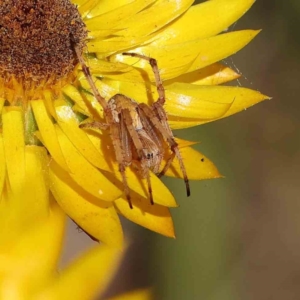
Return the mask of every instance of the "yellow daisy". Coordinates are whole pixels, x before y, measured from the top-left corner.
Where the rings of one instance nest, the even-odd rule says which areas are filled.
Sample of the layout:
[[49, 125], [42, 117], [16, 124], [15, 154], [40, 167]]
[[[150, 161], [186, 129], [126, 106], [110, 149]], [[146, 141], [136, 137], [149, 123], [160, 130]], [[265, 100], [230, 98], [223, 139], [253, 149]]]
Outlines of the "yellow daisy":
[[[96, 99], [88, 82], [78, 63], [74, 48], [83, 53], [85, 62], [100, 93], [107, 101], [118, 92], [138, 101], [150, 104], [158, 98], [152, 70], [147, 61], [122, 55], [126, 51], [153, 57], [157, 60], [166, 93], [165, 109], [172, 129], [185, 128], [209, 122], [234, 114], [267, 98], [258, 92], [244, 88], [219, 85], [237, 78], [239, 74], [217, 62], [240, 50], [255, 37], [258, 31], [248, 30], [222, 33], [251, 7], [255, 0], [212, 0], [194, 6], [191, 0], [172, 1], [166, 0], [121, 0], [115, 1], [97, 0], [41, 0], [35, 1], [19, 0], [16, 4], [6, 0], [0, 4], [0, 104], [2, 119], [2, 132], [0, 138], [0, 157], [1, 161], [0, 184], [3, 199], [18, 199], [23, 212], [29, 213], [43, 202], [48, 202], [50, 191], [65, 212], [88, 233], [97, 239], [113, 245], [121, 245], [123, 236], [118, 214], [136, 223], [167, 236], [175, 236], [169, 208], [177, 206], [174, 197], [163, 183], [155, 175], [151, 176], [154, 205], [149, 204], [146, 184], [134, 170], [127, 168], [126, 174], [134, 209], [130, 209], [123, 195], [123, 185], [107, 131], [92, 132], [79, 128], [80, 122], [104, 121], [103, 109]], [[179, 140], [178, 142], [189, 179], [199, 180], [221, 177], [217, 169], [209, 159], [192, 148], [192, 142]], [[175, 161], [165, 175], [177, 177], [181, 175], [179, 163]]]

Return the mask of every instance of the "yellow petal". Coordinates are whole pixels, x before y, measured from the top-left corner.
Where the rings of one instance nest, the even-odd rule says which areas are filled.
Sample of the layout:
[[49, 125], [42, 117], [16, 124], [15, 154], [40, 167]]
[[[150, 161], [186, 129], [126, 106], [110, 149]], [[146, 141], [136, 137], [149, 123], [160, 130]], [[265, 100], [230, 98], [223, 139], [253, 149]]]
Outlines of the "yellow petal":
[[108, 284], [115, 273], [122, 256], [122, 252], [103, 246], [98, 246], [87, 252], [69, 266], [51, 286], [36, 299], [41, 300], [53, 300], [70, 299], [74, 300], [91, 299], [95, 298], [96, 294], [103, 292], [107, 287]]
[[152, 289], [138, 289], [140, 290], [136, 290], [125, 293], [123, 293], [112, 298], [107, 299], [109, 300], [152, 300], [153, 298], [153, 294], [151, 290]]
[[74, 104], [72, 108], [73, 112], [78, 113], [79, 113], [86, 116], [91, 117], [93, 118], [92, 114], [88, 111], [84, 110], [76, 104]]
[[72, 219], [82, 228], [93, 237], [107, 244], [120, 248], [122, 245], [123, 237], [122, 228], [117, 214], [114, 207], [90, 195], [74, 182], [68, 174], [64, 171], [53, 161], [50, 163], [50, 178], [52, 184], [51, 189], [57, 201], [62, 208], [68, 215]]
[[[191, 147], [180, 148], [180, 153], [181, 153], [186, 170], [189, 179], [194, 180], [199, 180], [216, 178], [220, 178], [221, 176], [218, 170], [214, 164], [205, 156]], [[166, 176], [177, 177], [182, 178], [182, 173], [177, 159], [174, 159], [173, 163], [166, 173]]]
[[[74, 105], [78, 106], [80, 111], [84, 112], [85, 115], [90, 116], [91, 116], [96, 119], [99, 119], [99, 116], [103, 116], [103, 109], [102, 107], [93, 95], [84, 90], [79, 91], [77, 87], [70, 85], [68, 85], [63, 88], [63, 91], [66, 97], [71, 99], [76, 104]], [[86, 84], [86, 88], [90, 89], [89, 85], [84, 78], [82, 81]], [[60, 103], [61, 106], [65, 106], [65, 103]], [[103, 93], [102, 89], [101, 89], [97, 86], [99, 90]], [[97, 82], [102, 82], [98, 80], [97, 80]], [[74, 107], [73, 105], [72, 110]]]
[[24, 134], [23, 115], [22, 111], [20, 107], [14, 107], [4, 107], [2, 115], [3, 125], [3, 134], [4, 148], [7, 170], [9, 180], [11, 189], [14, 194], [21, 194], [24, 186], [25, 172], [25, 145]]
[[76, 4], [78, 7], [82, 6], [84, 3], [88, 1], [89, 0], [72, 0], [72, 3]]
[[127, 72], [133, 69], [132, 67], [126, 64], [121, 63], [117, 62], [109, 62], [105, 60], [101, 59], [92, 58], [88, 58], [88, 59], [87, 63], [89, 67], [93, 74], [99, 74], [100, 76], [104, 74], [102, 73], [122, 72]]
[[[15, 271], [19, 273], [27, 273], [30, 277], [36, 274], [36, 276], [44, 276], [43, 273], [48, 272], [48, 277], [50, 272], [56, 271], [56, 267], [62, 247], [65, 225], [65, 215], [64, 213], [55, 202], [52, 202], [50, 214], [32, 226], [29, 230], [25, 230], [24, 234], [20, 235], [19, 239], [15, 240], [15, 244], [8, 254], [16, 260], [16, 267]], [[37, 245], [43, 245], [43, 247], [36, 248]], [[24, 263], [20, 263], [21, 260]]]
[[230, 96], [218, 93], [218, 97], [216, 97], [217, 89], [220, 86], [214, 87], [216, 86], [200, 86], [191, 84], [181, 83], [174, 83], [167, 87], [166, 97], [167, 101], [165, 106], [166, 112], [167, 110], [169, 116], [176, 116], [185, 118], [206, 119], [213, 119], [218, 118], [224, 115], [230, 108], [234, 100], [234, 97], [230, 98]]
[[[145, 85], [145, 82], [150, 82], [151, 80], [154, 81], [153, 73], [151, 69], [146, 71], [150, 73], [147, 73], [144, 71], [134, 68], [133, 68], [127, 72], [118, 72], [105, 74], [105, 78], [103, 81], [107, 84], [119, 82], [126, 82], [128, 81], [133, 83], [141, 83]], [[121, 61], [124, 58], [120, 58]], [[119, 58], [120, 56], [115, 56]], [[111, 80], [106, 80], [108, 79], [113, 79]], [[116, 94], [116, 93], [117, 92], [113, 93]], [[137, 61], [136, 59], [135, 62]], [[101, 94], [104, 96], [102, 93]]]
[[[124, 74], [107, 74], [105, 79], [102, 80], [102, 84], [117, 86], [116, 82], [119, 81], [118, 90], [115, 90], [114, 93], [121, 93], [139, 102], [152, 103], [158, 99], [156, 86], [150, 83], [150, 78], [148, 82], [147, 82], [141, 73], [137, 70], [131, 70]], [[187, 83], [201, 85], [218, 85], [238, 78], [241, 76], [231, 69], [218, 63], [216, 63], [202, 69], [187, 73], [164, 82], [164, 86], [166, 87], [166, 92], [168, 95], [170, 85], [178, 82], [183, 83]]]
[[[91, 18], [85, 22], [86, 25], [89, 31], [92, 31], [100, 29], [104, 29], [115, 28], [119, 24], [125, 19], [126, 20], [131, 17], [136, 17], [137, 12], [141, 11], [142, 9], [151, 4], [155, 0], [137, 0], [130, 3], [121, 6], [120, 4], [116, 9], [111, 9], [105, 13], [101, 12], [101, 15], [97, 16], [98, 17]], [[102, 3], [100, 6], [102, 7]]]
[[56, 108], [55, 106], [57, 117], [57, 122], [62, 130], [68, 138], [76, 148], [90, 163], [99, 168], [104, 168], [107, 163], [103, 156], [99, 152], [90, 141], [85, 132], [85, 131], [79, 128], [79, 122], [76, 117], [71, 107], [64, 105], [57, 104]]
[[227, 87], [227, 89], [224, 89], [224, 92], [229, 93], [229, 97], [231, 95], [235, 95], [234, 100], [228, 111], [221, 117], [223, 118], [239, 112], [245, 110], [250, 107], [264, 100], [268, 100], [271, 99], [271, 98], [257, 91], [245, 88], [235, 87]]
[[172, 44], [181, 43], [188, 41], [206, 38], [217, 34], [226, 29], [243, 15], [251, 6], [256, 0], [215, 0], [213, 1], [207, 1], [193, 6], [184, 14], [169, 26], [158, 34], [152, 44], [158, 47]]
[[194, 141], [190, 141], [177, 138], [175, 138], [175, 140], [177, 143], [180, 149], [186, 147], [192, 146], [198, 144], [199, 142]]
[[[173, 49], [169, 49], [163, 48], [157, 49], [151, 46], [148, 46], [132, 49], [131, 52], [153, 57], [157, 59], [159, 69], [162, 80], [167, 80], [178, 76], [187, 72], [190, 68], [198, 53], [195, 49], [198, 45], [189, 45], [185, 46], [184, 44], [176, 49], [173, 45], [169, 47]], [[133, 57], [125, 56], [121, 54], [111, 55], [111, 59], [117, 61], [122, 62], [135, 67], [135, 69], [123, 74], [110, 74], [106, 76], [116, 80], [126, 81], [141, 82], [155, 82], [154, 74], [148, 62], [142, 59]], [[188, 52], [184, 52], [186, 48], [190, 50]], [[194, 40], [191, 44], [197, 44]]]
[[46, 90], [43, 92], [44, 98], [44, 103], [48, 113], [53, 117], [55, 118], [56, 117], [56, 113], [54, 107], [54, 99], [52, 92], [50, 90]]
[[101, 30], [97, 30], [89, 31], [88, 34], [88, 39], [90, 40], [100, 38], [105, 39], [103, 38], [108, 37], [114, 35], [115, 35], [118, 30], [119, 29], [99, 29]]
[[[226, 33], [209, 38], [196, 40], [178, 44], [158, 47], [151, 44], [138, 48], [132, 49], [131, 52], [138, 53], [153, 57], [157, 59], [162, 79], [165, 80], [173, 78], [183, 74], [189, 72], [205, 67], [221, 60], [237, 52], [250, 42], [260, 31], [248, 30], [234, 32]], [[153, 72], [147, 61], [127, 56], [117, 55], [112, 57], [112, 59], [132, 65], [133, 65], [137, 68], [142, 68], [144, 73], [146, 72], [152, 82], [154, 78]], [[185, 50], [189, 48], [189, 52]]]
[[[101, 0], [101, 2], [99, 1], [97, 5], [89, 12], [88, 17], [88, 18], [92, 18], [97, 16], [119, 8], [119, 7], [123, 6], [132, 2], [132, 0], [120, 0], [116, 1], [106, 0]], [[79, 1], [84, 1], [82, 0], [76, 0], [76, 2]]]
[[[118, 93], [119, 87], [119, 83], [116, 81], [109, 82], [109, 84], [103, 84], [103, 82], [106, 82], [105, 78], [104, 78], [100, 80], [94, 76], [93, 75], [93, 79], [97, 88], [101, 93], [102, 97], [103, 97], [108, 100], [109, 99], [114, 95]], [[84, 76], [80, 76], [79, 78], [81, 86], [86, 94], [86, 98], [89, 99], [87, 95], [93, 96], [93, 94], [90, 85]], [[132, 67], [130, 70], [134, 70]], [[123, 73], [126, 74], [127, 72]]]
[[[231, 81], [236, 79], [242, 76], [233, 70], [228, 67], [223, 65], [219, 63], [216, 63], [198, 70], [183, 74], [171, 79], [163, 81], [164, 86], [166, 86], [176, 82], [190, 83], [200, 85], [217, 85]], [[153, 78], [148, 78], [148, 76], [145, 78], [144, 74], [136, 69], [132, 69], [125, 73], [111, 73], [105, 74], [105, 79], [102, 80], [102, 83], [110, 84], [119, 81], [120, 83], [120, 89], [119, 93], [122, 93], [128, 96], [129, 91], [135, 95], [133, 98], [138, 99], [136, 96], [137, 93], [143, 94], [145, 98], [151, 93], [153, 93], [153, 99], [157, 99], [157, 94], [156, 87], [153, 86], [153, 83], [150, 87], [150, 83]], [[93, 74], [97, 75], [97, 72], [93, 72]], [[100, 71], [98, 74], [101, 75]], [[137, 89], [139, 91], [134, 91]], [[114, 91], [115, 93], [118, 91]]]
[[[250, 89], [238, 87], [224, 86], [201, 86], [203, 87], [198, 86], [199, 90], [199, 97], [209, 99], [214, 103], [232, 101], [232, 103], [228, 110], [222, 115], [218, 116], [220, 117], [210, 119], [205, 117], [201, 119], [201, 117], [197, 120], [190, 119], [182, 117], [175, 117], [169, 116], [169, 123], [173, 129], [186, 128], [194, 126], [213, 121], [217, 119], [223, 118], [243, 110], [265, 100], [270, 98], [256, 91]], [[184, 89], [184, 86], [180, 87]], [[199, 111], [199, 117], [201, 115]], [[175, 112], [175, 106], [174, 109]]]
[[54, 125], [48, 112], [46, 108], [45, 104], [43, 100], [35, 100], [31, 102], [31, 106], [33, 110], [36, 121], [38, 125], [39, 131], [42, 137], [42, 141], [53, 158], [59, 163], [61, 167], [67, 170], [67, 166], [59, 144]]
[[31, 146], [29, 145], [25, 147], [25, 184], [23, 194], [23, 198], [26, 203], [27, 210], [22, 213], [27, 214], [27, 218], [31, 218], [36, 220], [43, 217], [48, 216], [49, 210], [49, 189], [48, 166], [48, 160], [46, 148], [37, 146]]
[[0, 252], [6, 251], [24, 231], [27, 227], [25, 226], [31, 225], [27, 222], [24, 227], [24, 218], [21, 218], [25, 215], [20, 214], [20, 210], [18, 204], [20, 199], [15, 196], [10, 198], [11, 192], [7, 191], [9, 187], [8, 184], [8, 180], [4, 183], [6, 183], [1, 195], [0, 208], [0, 225], [2, 229], [0, 232], [0, 237], [1, 241], [0, 248]]
[[[62, 243], [65, 224], [65, 215], [58, 206], [53, 203], [50, 216], [37, 222], [32, 223], [30, 228], [23, 228], [23, 230], [14, 241], [12, 246], [1, 252], [0, 256], [1, 274], [5, 273], [1, 287], [1, 295], [12, 295], [17, 292], [24, 295], [23, 299], [29, 299], [30, 295], [43, 288], [56, 271], [56, 267], [62, 247]], [[5, 297], [2, 299], [11, 299], [11, 297]], [[37, 245], [43, 245], [38, 248]]]
[[157, 204], [151, 205], [149, 200], [140, 197], [135, 195], [132, 198], [133, 209], [130, 208], [126, 199], [122, 198], [115, 201], [115, 206], [118, 212], [131, 221], [151, 230], [166, 236], [175, 238], [174, 228], [172, 218], [168, 208]]
[[87, 115], [89, 116], [93, 114], [90, 111], [94, 109], [94, 102], [97, 106], [97, 102], [99, 108], [102, 109], [99, 105], [101, 105], [96, 101], [95, 97], [91, 98], [92, 101], [90, 101], [90, 108], [88, 108], [88, 107], [85, 100], [84, 99], [84, 94], [79, 91], [75, 86], [71, 85], [66, 85], [63, 89], [63, 91], [64, 95], [71, 99], [79, 108], [82, 111]]
[[5, 102], [5, 99], [2, 97], [0, 97], [0, 112], [2, 112], [3, 106]]
[[12, 242], [28, 228], [30, 228], [33, 218], [37, 223], [40, 219], [44, 219], [49, 213], [49, 194], [48, 171], [48, 161], [46, 149], [42, 147], [27, 145], [24, 150], [24, 176], [18, 186], [19, 187], [12, 189], [8, 180], [2, 193], [1, 206], [0, 212], [1, 227], [6, 229], [1, 231], [1, 240], [4, 246]]
[[97, 4], [97, 1], [93, 0], [87, 0], [78, 7], [78, 11], [79, 11], [82, 18], [85, 18], [87, 16], [88, 12], [92, 10]]
[[3, 136], [1, 132], [0, 135], [0, 194], [1, 196], [4, 185], [6, 174], [6, 163], [4, 151], [3, 138]]
[[141, 44], [149, 39], [148, 37], [139, 36], [137, 37], [114, 37], [107, 39], [104, 40], [101, 38], [89, 41], [87, 45], [88, 49], [88, 52], [106, 53], [107, 54], [120, 51], [137, 46], [137, 45]]
[[246, 46], [261, 30], [243, 30], [241, 31], [232, 32], [228, 33], [219, 35], [202, 41], [204, 42], [199, 44], [198, 50], [200, 54], [198, 56], [193, 62], [188, 71], [189, 72], [199, 69], [221, 60], [229, 56], [234, 54], [238, 51]]
[[[57, 269], [57, 265], [59, 261], [63, 245], [63, 241], [65, 237], [66, 217], [65, 213], [57, 204], [52, 195], [50, 195], [50, 213], [46, 222], [46, 227], [45, 232], [40, 233], [41, 239], [40, 245], [41, 244], [45, 245], [49, 242], [49, 247], [45, 247], [45, 253], [47, 250], [47, 255], [43, 255], [44, 259], [44, 263], [47, 268], [51, 270], [52, 268], [55, 272]], [[49, 241], [43, 241], [47, 239]], [[52, 244], [51, 249], [49, 248]]]
[[118, 33], [118, 35], [131, 36], [145, 36], [150, 34], [156, 31], [165, 26], [177, 17], [184, 13], [192, 4], [195, 1], [191, 0], [172, 1], [166, 0], [158, 0], [153, 5], [130, 18], [123, 20], [118, 24], [117, 28], [124, 29]]
[[201, 69], [181, 75], [170, 80], [165, 81], [163, 85], [169, 85], [176, 82], [188, 83], [192, 84], [203, 85], [217, 85], [231, 81], [236, 79], [240, 77], [241, 75], [237, 73], [233, 70], [228, 67], [223, 65], [219, 63], [216, 63]]
[[106, 178], [103, 174], [87, 161], [64, 134], [58, 126], [56, 126], [56, 133], [68, 167], [69, 168], [71, 177], [84, 189], [88, 192], [93, 195], [97, 198], [106, 201], [112, 201], [120, 197], [122, 193], [119, 189]]
[[144, 81], [143, 83], [135, 82], [119, 81], [119, 93], [120, 93], [129, 97], [140, 103], [148, 103], [148, 104], [152, 103], [157, 100], [158, 96], [157, 95], [157, 91], [156, 86], [149, 84], [146, 85]]

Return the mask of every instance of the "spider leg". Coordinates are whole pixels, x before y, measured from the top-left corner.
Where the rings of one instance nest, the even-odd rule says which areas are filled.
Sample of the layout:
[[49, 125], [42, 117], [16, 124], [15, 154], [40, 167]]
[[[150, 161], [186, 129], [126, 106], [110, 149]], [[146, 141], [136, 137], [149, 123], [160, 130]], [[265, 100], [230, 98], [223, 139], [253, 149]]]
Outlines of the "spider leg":
[[128, 132], [137, 151], [138, 159], [140, 160], [143, 173], [143, 177], [146, 178], [147, 182], [148, 190], [150, 201], [151, 204], [154, 204], [150, 176], [149, 168], [147, 164], [147, 159], [145, 156], [143, 144], [141, 140], [141, 136], [139, 135], [137, 130], [134, 128], [132, 120], [130, 113], [128, 109], [123, 109], [121, 113], [121, 114], [124, 119]]
[[174, 154], [168, 160], [164, 168], [158, 176], [162, 176], [167, 170], [170, 166], [175, 156], [176, 156], [179, 162], [180, 166], [182, 172], [186, 187], [187, 196], [190, 196], [190, 191], [189, 182], [186, 171], [180, 152], [178, 148], [178, 144], [175, 142], [173, 134], [171, 130], [167, 121], [167, 117], [163, 107], [165, 103], [165, 91], [159, 71], [158, 67], [157, 62], [154, 58], [149, 57], [136, 53], [123, 53], [123, 55], [131, 56], [140, 58], [148, 61], [152, 68], [155, 78], [156, 85], [158, 94], [158, 99], [153, 105], [153, 110], [145, 104], [140, 104], [139, 106], [143, 112], [147, 115], [152, 124], [154, 125], [164, 138], [169, 144], [171, 149]]
[[121, 113], [120, 116], [120, 136], [122, 151], [123, 161], [126, 163], [124, 164], [128, 166], [131, 164], [132, 160], [132, 153], [130, 141], [130, 138], [125, 122], [124, 118]]
[[80, 128], [93, 128], [105, 130], [111, 127], [111, 132], [113, 144], [116, 154], [116, 158], [119, 165], [119, 171], [121, 174], [124, 190], [125, 195], [131, 209], [133, 208], [130, 195], [130, 191], [128, 185], [125, 172], [126, 165], [130, 164], [132, 157], [131, 149], [129, 143], [128, 134], [126, 130], [124, 122], [121, 117], [120, 124], [120, 129], [118, 124], [114, 124], [110, 125], [106, 123], [97, 122], [85, 123], [79, 125]]
[[148, 192], [150, 197], [150, 201], [151, 205], [154, 205], [153, 197], [152, 188], [150, 177], [150, 173], [148, 168], [147, 167], [147, 172], [146, 177], [148, 188]]
[[[74, 49], [79, 62], [81, 66], [83, 72], [89, 84], [92, 89], [93, 94], [104, 110], [107, 108], [107, 104], [105, 100], [100, 94], [93, 80], [93, 78], [90, 72], [89, 68], [84, 61], [83, 56], [78, 47], [74, 43]], [[72, 36], [71, 39], [72, 41]]]
[[119, 163], [119, 172], [121, 173], [123, 185], [124, 187], [124, 192], [129, 205], [130, 209], [133, 209], [132, 201], [131, 200], [130, 191], [128, 185], [126, 176], [125, 171], [125, 165], [121, 163], [120, 165]]
[[171, 165], [176, 155], [175, 156], [175, 152], [174, 151], [168, 159], [164, 167], [161, 172], [157, 175], [159, 178], [163, 176], [167, 171]]
[[162, 105], [164, 105], [165, 101], [165, 91], [159, 71], [156, 59], [143, 55], [136, 53], [132, 53], [126, 52], [121, 54], [133, 57], [137, 57], [145, 60], [148, 61], [152, 68], [155, 78], [155, 79], [157, 90], [159, 97], [157, 101]]
[[152, 108], [142, 102], [139, 106], [140, 108], [145, 113], [153, 125], [161, 133], [163, 137], [169, 144], [172, 151], [176, 156], [179, 162], [180, 167], [186, 187], [187, 196], [190, 196], [190, 189], [189, 182], [185, 167], [183, 161], [182, 157], [179, 150], [178, 145], [175, 140], [172, 132], [168, 124], [166, 114], [159, 102], [155, 102]]
[[130, 192], [125, 172], [126, 167], [131, 159], [131, 148], [127, 145], [129, 145], [128, 140], [128, 134], [126, 130], [124, 121], [121, 116], [120, 123], [112, 123], [110, 126], [110, 130], [111, 138], [115, 152], [117, 161], [119, 166], [119, 172], [121, 173], [124, 190], [125, 195], [131, 209], [133, 208], [130, 195]]
[[159, 152], [156, 151], [156, 156], [154, 157], [155, 161], [153, 164], [152, 170], [156, 175], [159, 171], [160, 167], [164, 154], [164, 148], [159, 133], [158, 135], [155, 128], [152, 124], [148, 119], [144, 112], [139, 107], [137, 108], [140, 118], [141, 122], [143, 126], [144, 130], [150, 138], [151, 140], [156, 146]]
[[79, 127], [82, 128], [93, 128], [97, 129], [106, 130], [109, 128], [109, 124], [105, 123], [102, 123], [100, 122], [95, 121], [93, 122], [80, 124]]

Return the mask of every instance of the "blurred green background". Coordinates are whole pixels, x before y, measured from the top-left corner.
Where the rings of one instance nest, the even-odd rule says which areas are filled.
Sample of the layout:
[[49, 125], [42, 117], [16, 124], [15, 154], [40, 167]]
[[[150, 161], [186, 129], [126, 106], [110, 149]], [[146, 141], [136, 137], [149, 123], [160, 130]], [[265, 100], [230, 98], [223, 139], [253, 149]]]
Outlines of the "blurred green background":
[[[163, 237], [125, 221], [126, 233], [134, 243], [130, 248], [115, 283], [111, 287], [109, 293], [130, 290], [135, 288], [152, 286], [156, 299], [173, 300], [181, 299], [230, 300], [238, 299], [287, 300], [300, 299], [300, 203], [299, 199], [300, 161], [300, 141], [299, 137], [300, 121], [300, 75], [300, 37], [298, 30], [300, 11], [300, 0], [258, 0], [246, 15], [233, 25], [230, 30], [252, 29], [264, 29], [245, 49], [223, 62], [233, 68], [237, 68], [244, 77], [240, 80], [241, 86], [257, 90], [274, 98], [270, 101], [266, 101], [241, 113], [219, 121], [187, 130], [174, 132], [177, 136], [190, 140], [202, 141], [195, 147], [213, 161], [226, 178], [191, 183], [192, 196], [186, 199], [183, 183], [175, 179], [164, 179], [180, 204], [180, 208], [172, 210], [176, 231], [177, 240]], [[85, 248], [92, 243], [84, 234], [78, 235], [73, 226], [66, 242], [68, 246], [63, 256], [69, 260], [75, 255], [73, 250]]]

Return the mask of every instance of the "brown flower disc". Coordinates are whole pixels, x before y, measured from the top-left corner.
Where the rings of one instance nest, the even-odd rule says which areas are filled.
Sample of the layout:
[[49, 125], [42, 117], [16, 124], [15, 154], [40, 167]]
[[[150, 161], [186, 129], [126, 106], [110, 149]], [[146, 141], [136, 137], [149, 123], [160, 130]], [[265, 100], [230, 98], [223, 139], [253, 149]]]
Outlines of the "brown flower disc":
[[82, 52], [87, 34], [85, 26], [77, 9], [69, 0], [2, 0], [0, 3], [0, 78], [9, 79], [11, 76], [24, 83], [37, 83], [48, 80], [56, 81], [66, 76], [72, 72], [78, 61], [74, 52], [74, 42]]

